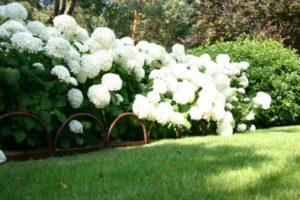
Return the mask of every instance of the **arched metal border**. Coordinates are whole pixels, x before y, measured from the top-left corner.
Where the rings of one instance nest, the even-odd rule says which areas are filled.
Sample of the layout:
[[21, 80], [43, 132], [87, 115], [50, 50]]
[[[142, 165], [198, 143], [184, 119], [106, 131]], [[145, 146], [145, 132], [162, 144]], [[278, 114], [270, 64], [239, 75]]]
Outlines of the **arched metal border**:
[[26, 117], [32, 119], [41, 125], [45, 132], [47, 137], [48, 143], [49, 152], [54, 153], [55, 150], [51, 135], [48, 129], [45, 121], [39, 117], [33, 114], [25, 112], [12, 112], [10, 113], [2, 114], [0, 117], [0, 121], [11, 117], [17, 116], [21, 116]]
[[100, 134], [103, 140], [104, 144], [104, 146], [107, 146], [108, 142], [106, 135], [104, 133], [104, 129], [103, 125], [99, 119], [93, 115], [88, 113], [77, 113], [72, 115], [61, 125], [56, 134], [54, 142], [54, 147], [56, 151], [57, 147], [57, 144], [62, 133], [62, 132], [67, 125], [73, 120], [79, 118], [88, 118], [92, 119], [97, 122], [98, 125], [100, 129]]
[[147, 129], [143, 121], [139, 119], [137, 115], [133, 113], [129, 112], [125, 112], [127, 113], [123, 113], [117, 116], [115, 120], [111, 123], [108, 133], [108, 138], [107, 136], [108, 142], [108, 144], [110, 140], [110, 136], [113, 129], [117, 124], [120, 120], [126, 117], [132, 117], [136, 119], [142, 127], [144, 136], [144, 140], [145, 144], [148, 144], [149, 142], [149, 137]]

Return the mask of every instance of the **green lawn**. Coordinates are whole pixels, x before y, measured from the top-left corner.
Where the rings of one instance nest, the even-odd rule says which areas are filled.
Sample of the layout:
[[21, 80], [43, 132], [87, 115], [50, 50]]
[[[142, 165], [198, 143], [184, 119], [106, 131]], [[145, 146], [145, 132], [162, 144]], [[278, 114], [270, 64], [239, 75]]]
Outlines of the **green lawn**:
[[220, 137], [216, 136], [202, 137], [194, 137], [175, 140], [163, 140], [146, 146], [138, 147], [112, 149], [86, 154], [60, 158], [52, 158], [43, 160], [20, 162], [8, 162], [0, 166], [0, 199], [81, 199], [214, 199], [245, 199], [255, 200], [268, 199], [272, 200], [279, 199], [300, 200], [300, 126], [293, 126], [260, 130], [254, 133], [236, 135], [232, 137]]

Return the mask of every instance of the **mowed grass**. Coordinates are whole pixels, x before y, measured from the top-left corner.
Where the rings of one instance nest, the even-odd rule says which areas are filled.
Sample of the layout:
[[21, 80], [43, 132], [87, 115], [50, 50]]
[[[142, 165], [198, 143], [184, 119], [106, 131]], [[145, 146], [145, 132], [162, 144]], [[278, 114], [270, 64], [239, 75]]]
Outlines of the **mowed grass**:
[[0, 166], [0, 199], [52, 199], [176, 199], [239, 199], [255, 200], [268, 199], [272, 200], [279, 199], [300, 200], [300, 126], [294, 126], [259, 130], [253, 133], [240, 134], [230, 137], [209, 136], [205, 137], [193, 137], [174, 140], [168, 139], [140, 147], [136, 147], [112, 149], [91, 153], [59, 158], [20, 162], [8, 162]]

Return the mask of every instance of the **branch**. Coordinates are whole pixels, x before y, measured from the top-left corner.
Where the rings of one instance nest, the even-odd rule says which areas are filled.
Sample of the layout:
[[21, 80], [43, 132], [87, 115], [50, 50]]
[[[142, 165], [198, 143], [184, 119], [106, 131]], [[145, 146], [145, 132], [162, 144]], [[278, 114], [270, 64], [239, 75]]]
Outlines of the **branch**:
[[59, 13], [60, 1], [59, 0], [55, 0], [54, 9], [54, 17], [58, 15]]
[[64, 14], [66, 7], [66, 0], [63, 0], [62, 3], [62, 5], [61, 10], [59, 14]]
[[72, 0], [68, 11], [67, 12], [68, 15], [72, 15], [74, 11], [76, 3], [76, 0]]

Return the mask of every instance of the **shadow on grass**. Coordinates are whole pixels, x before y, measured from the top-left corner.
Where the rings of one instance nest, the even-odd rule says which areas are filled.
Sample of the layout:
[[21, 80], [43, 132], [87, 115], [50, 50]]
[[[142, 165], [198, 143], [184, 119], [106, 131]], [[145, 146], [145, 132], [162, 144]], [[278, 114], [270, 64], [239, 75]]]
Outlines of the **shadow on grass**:
[[[253, 180], [249, 185], [246, 180], [252, 174], [246, 174], [248, 169], [256, 170], [264, 172], [264, 165], [272, 161], [272, 157], [265, 156], [257, 153], [256, 147], [237, 145], [213, 145], [202, 143], [193, 144], [177, 143], [162, 144], [158, 143], [140, 148], [126, 148], [110, 150], [71, 157], [48, 159], [50, 160], [24, 162], [19, 168], [17, 163], [9, 163], [0, 170], [0, 193], [8, 199], [18, 199], [24, 196], [36, 200], [42, 192], [45, 199], [51, 199], [54, 195], [59, 196], [63, 195], [70, 198], [91, 199], [99, 195], [103, 199], [227, 199], [257, 199], [262, 196], [266, 199], [275, 199], [274, 191], [283, 191], [287, 189], [288, 184], [281, 184], [286, 174], [284, 170], [277, 173], [271, 173]], [[67, 191], [54, 185], [62, 180], [69, 185]], [[14, 179], [16, 175], [28, 177], [17, 181]], [[34, 181], [40, 179], [41, 175], [48, 178], [38, 182]], [[32, 188], [36, 188], [34, 192], [30, 192]], [[18, 193], [13, 192], [18, 189]]]

